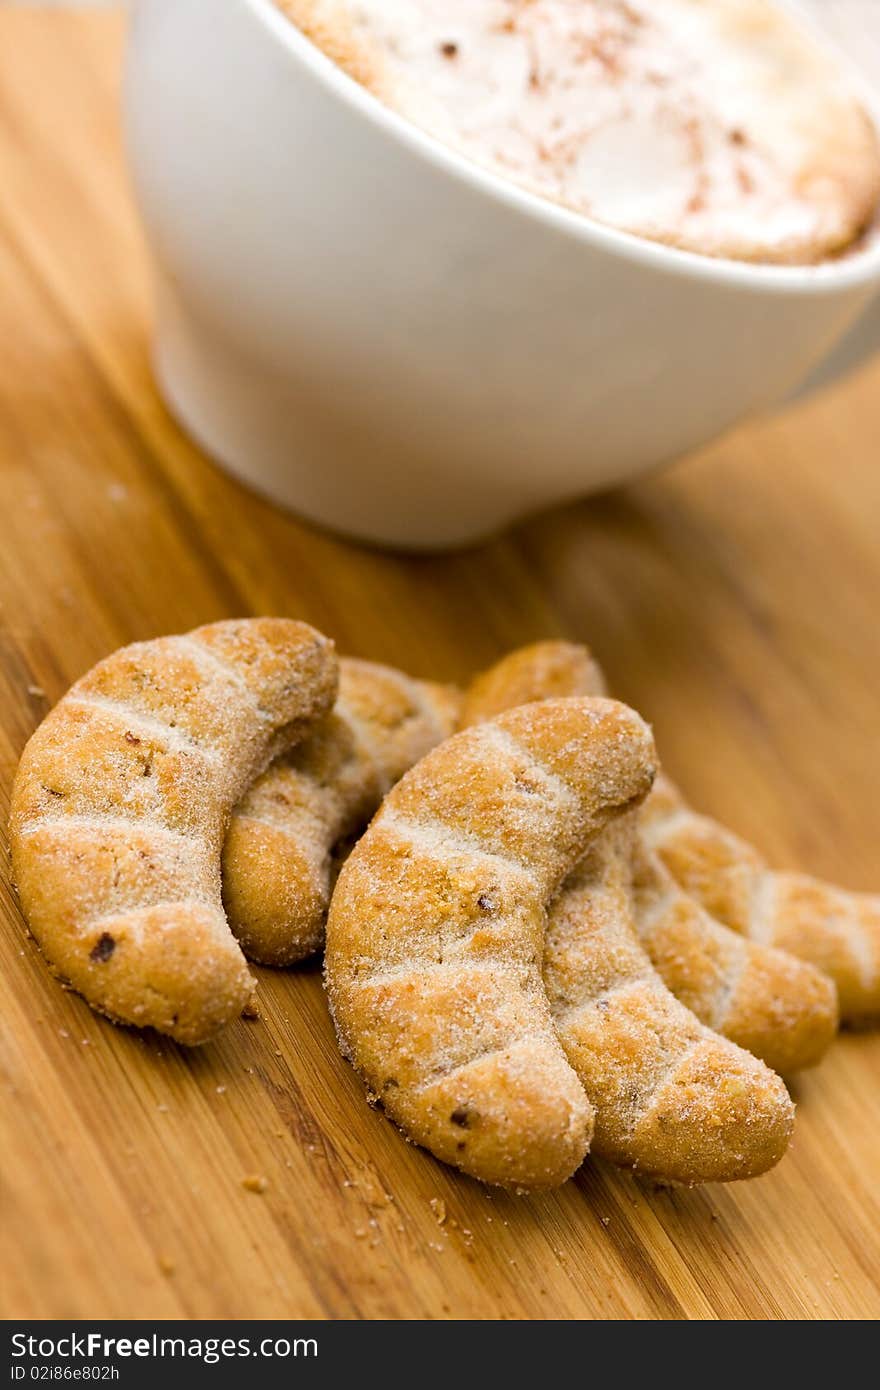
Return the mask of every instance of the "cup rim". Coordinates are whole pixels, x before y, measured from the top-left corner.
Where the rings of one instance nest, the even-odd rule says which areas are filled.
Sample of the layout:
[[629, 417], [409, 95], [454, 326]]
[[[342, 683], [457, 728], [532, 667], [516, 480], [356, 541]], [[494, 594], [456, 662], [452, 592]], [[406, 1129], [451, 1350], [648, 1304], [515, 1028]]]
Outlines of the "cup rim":
[[[863, 286], [880, 287], [880, 225], [875, 231], [870, 245], [814, 265], [778, 265], [714, 257], [651, 240], [598, 221], [521, 186], [470, 159], [394, 111], [337, 65], [271, 0], [242, 0], [243, 4], [283, 47], [341, 100], [391, 139], [486, 197], [520, 215], [538, 220], [563, 235], [644, 268], [733, 288], [741, 288], [786, 296], [820, 297]], [[880, 112], [863, 88], [861, 95], [880, 134]]]

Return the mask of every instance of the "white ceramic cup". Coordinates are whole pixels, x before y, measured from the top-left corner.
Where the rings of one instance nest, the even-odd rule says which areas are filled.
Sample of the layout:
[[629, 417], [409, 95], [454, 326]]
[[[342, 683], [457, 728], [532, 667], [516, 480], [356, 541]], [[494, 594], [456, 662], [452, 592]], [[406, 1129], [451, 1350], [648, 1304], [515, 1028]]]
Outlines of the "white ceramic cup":
[[[266, 494], [319, 523], [367, 540], [409, 548], [443, 548], [476, 540], [531, 511], [611, 486], [690, 451], [750, 414], [780, 402], [806, 378], [855, 323], [880, 287], [880, 237], [850, 257], [809, 269], [750, 266], [674, 251], [592, 223], [482, 170], [397, 117], [332, 64], [265, 0], [136, 0], [129, 43], [126, 92], [127, 141], [137, 194], [157, 267], [158, 315], [155, 360], [160, 387], [175, 415], [215, 459]], [[880, 321], [865, 336], [880, 341]]]

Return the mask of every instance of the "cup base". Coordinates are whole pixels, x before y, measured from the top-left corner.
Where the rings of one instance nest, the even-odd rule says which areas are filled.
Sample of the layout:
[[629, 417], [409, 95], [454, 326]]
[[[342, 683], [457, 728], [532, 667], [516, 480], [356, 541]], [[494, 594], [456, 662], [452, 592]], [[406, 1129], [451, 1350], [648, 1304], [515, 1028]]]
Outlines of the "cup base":
[[[476, 546], [504, 527], [512, 517], [467, 516], [450, 483], [433, 462], [420, 467], [395, 459], [386, 442], [370, 442], [350, 424], [314, 407], [307, 394], [290, 382], [273, 382], [262, 363], [251, 363], [225, 347], [209, 329], [202, 327], [166, 293], [162, 293], [152, 362], [161, 397], [178, 424], [217, 464], [263, 496], [320, 527], [364, 543], [406, 551], [442, 551]], [[403, 471], [419, 486], [407, 489]]]

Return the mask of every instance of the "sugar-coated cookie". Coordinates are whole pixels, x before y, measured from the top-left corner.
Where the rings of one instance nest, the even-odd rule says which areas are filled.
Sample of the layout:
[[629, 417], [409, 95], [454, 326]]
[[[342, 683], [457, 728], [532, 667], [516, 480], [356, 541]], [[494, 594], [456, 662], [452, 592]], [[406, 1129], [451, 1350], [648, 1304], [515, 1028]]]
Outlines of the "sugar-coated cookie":
[[[838, 1020], [836, 991], [829, 977], [808, 963], [759, 940], [747, 940], [718, 921], [676, 883], [652, 847], [655, 836], [681, 822], [669, 819], [664, 811], [672, 794], [670, 780], [661, 774], [639, 818], [638, 832], [632, 839], [631, 913], [642, 944], [667, 987], [700, 1021], [763, 1059], [771, 1068], [786, 1075], [819, 1062], [835, 1036]], [[526, 699], [540, 700], [545, 695], [589, 695], [604, 692], [606, 682], [596, 662], [584, 646], [552, 640], [517, 649], [475, 680], [465, 698], [462, 719], [476, 723]]]
[[772, 871], [755, 848], [716, 821], [693, 811], [674, 785], [664, 777], [646, 805], [643, 820], [645, 840], [683, 891], [721, 922], [751, 942], [774, 946], [820, 969], [836, 983], [843, 1022], [862, 1026], [880, 1018], [880, 895], [850, 892], [804, 874]]
[[253, 983], [241, 951], [231, 933], [221, 903], [220, 854], [231, 809], [273, 756], [301, 740], [334, 702], [338, 668], [331, 641], [301, 622], [267, 618], [215, 623], [186, 634], [137, 643], [111, 655], [75, 684], [38, 728], [23, 751], [13, 790], [10, 829], [14, 876], [26, 920], [51, 966], [98, 1010], [119, 1022], [155, 1027], [185, 1044], [203, 1043], [240, 1012], [252, 997]]
[[568, 1058], [595, 1108], [593, 1153], [663, 1181], [689, 1184], [754, 1177], [774, 1165], [787, 1149], [795, 1111], [781, 1080], [755, 1057], [708, 1028], [665, 987], [639, 940], [633, 913], [633, 864], [638, 812], [621, 817], [598, 836], [551, 906], [545, 942], [543, 977], [555, 1026]]
[[560, 1184], [576, 1170], [588, 1149], [593, 1110], [557, 1038], [541, 974], [547, 905], [603, 827], [645, 797], [657, 769], [651, 732], [636, 713], [613, 701], [576, 699], [530, 704], [452, 737], [420, 761], [392, 790], [340, 874], [327, 921], [326, 984], [340, 1044], [388, 1115], [413, 1139], [447, 1162], [490, 1183], [529, 1188]]
[[307, 739], [269, 766], [250, 788], [234, 810], [223, 851], [223, 900], [231, 926], [249, 960], [276, 966], [290, 965], [306, 958], [322, 948], [326, 916], [341, 846], [361, 832], [391, 786], [421, 757], [454, 730], [461, 699], [454, 687], [415, 680], [392, 668], [350, 658], [341, 659], [339, 695], [333, 709]]

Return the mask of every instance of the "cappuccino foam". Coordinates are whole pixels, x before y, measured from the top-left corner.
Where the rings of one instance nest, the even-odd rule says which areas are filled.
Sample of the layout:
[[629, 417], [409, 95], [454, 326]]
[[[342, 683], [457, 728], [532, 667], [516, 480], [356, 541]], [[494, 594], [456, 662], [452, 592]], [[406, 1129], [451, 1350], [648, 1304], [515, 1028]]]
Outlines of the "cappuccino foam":
[[835, 55], [770, 0], [401, 0], [277, 0], [280, 5], [323, 50], [396, 112], [477, 163], [540, 195], [624, 231], [706, 255], [776, 263], [813, 263], [848, 248], [874, 217], [880, 198], [880, 151], [876, 132]]

